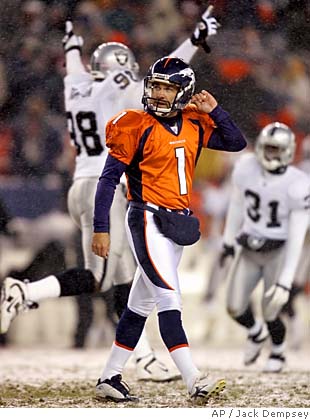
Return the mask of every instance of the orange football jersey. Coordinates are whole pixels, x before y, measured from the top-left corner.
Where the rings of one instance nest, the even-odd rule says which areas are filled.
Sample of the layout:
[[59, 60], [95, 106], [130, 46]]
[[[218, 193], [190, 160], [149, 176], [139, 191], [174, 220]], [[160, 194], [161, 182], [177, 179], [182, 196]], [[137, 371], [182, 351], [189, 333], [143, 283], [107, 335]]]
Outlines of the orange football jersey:
[[128, 199], [137, 201], [150, 202], [171, 209], [179, 209], [188, 208], [195, 167], [202, 147], [206, 147], [211, 134], [216, 125], [206, 113], [198, 112], [194, 105], [188, 105], [183, 111], [179, 121], [178, 135], [169, 126], [158, 120], [148, 113], [140, 110], [124, 110], [108, 122], [106, 130], [106, 144], [110, 149], [109, 153], [115, 158], [127, 165], [126, 173], [128, 186]]

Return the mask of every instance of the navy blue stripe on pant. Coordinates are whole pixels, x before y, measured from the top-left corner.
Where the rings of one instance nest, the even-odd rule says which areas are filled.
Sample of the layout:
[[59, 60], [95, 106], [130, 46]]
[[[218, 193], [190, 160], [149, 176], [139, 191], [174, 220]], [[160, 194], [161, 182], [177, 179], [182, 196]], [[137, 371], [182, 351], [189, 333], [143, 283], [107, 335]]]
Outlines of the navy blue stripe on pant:
[[166, 289], [171, 289], [161, 278], [153, 265], [151, 260], [148, 254], [147, 247], [145, 239], [145, 229], [144, 210], [130, 206], [128, 214], [128, 225], [130, 229], [133, 241], [136, 254], [139, 261], [144, 271], [153, 284], [159, 287]]

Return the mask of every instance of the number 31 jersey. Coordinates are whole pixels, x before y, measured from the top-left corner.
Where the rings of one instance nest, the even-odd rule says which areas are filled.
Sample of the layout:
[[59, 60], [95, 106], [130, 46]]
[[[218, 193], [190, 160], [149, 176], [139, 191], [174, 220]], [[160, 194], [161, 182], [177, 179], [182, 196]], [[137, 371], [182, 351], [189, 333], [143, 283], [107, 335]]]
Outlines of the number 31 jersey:
[[76, 157], [74, 179], [85, 177], [99, 177], [102, 172], [108, 152], [105, 140], [105, 130], [108, 120], [124, 108], [142, 108], [141, 100], [143, 92], [143, 81], [138, 81], [130, 71], [121, 71], [117, 70], [110, 73], [104, 81], [94, 81], [93, 77], [87, 72], [67, 75], [64, 80], [65, 92], [65, 106], [69, 132], [72, 141], [76, 149]]
[[286, 170], [283, 174], [272, 174], [263, 170], [254, 154], [247, 153], [241, 157], [235, 166], [232, 176], [233, 183], [238, 187], [241, 193], [245, 204], [243, 207], [244, 210], [242, 232], [265, 238], [283, 240], [287, 239], [289, 214], [292, 210], [310, 209], [310, 182], [307, 174], [293, 166], [288, 166]]

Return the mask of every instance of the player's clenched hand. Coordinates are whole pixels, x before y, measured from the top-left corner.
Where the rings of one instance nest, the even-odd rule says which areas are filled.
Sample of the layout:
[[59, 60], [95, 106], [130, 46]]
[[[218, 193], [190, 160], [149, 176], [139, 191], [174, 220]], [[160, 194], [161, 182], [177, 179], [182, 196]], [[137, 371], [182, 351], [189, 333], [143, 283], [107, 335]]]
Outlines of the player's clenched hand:
[[217, 101], [216, 100], [210, 93], [205, 90], [202, 90], [201, 92], [194, 95], [193, 96], [191, 100], [191, 103], [195, 104], [198, 110], [206, 113], [210, 113], [217, 105]]
[[197, 24], [191, 37], [191, 42], [197, 46], [201, 45], [205, 50], [208, 54], [211, 51], [210, 48], [206, 42], [209, 37], [217, 34], [217, 30], [220, 26], [215, 17], [212, 16], [213, 7], [214, 6], [210, 5], [201, 17], [201, 20]]
[[72, 23], [69, 19], [67, 22], [66, 20], [65, 31], [65, 36], [64, 36], [62, 41], [64, 50], [66, 53], [71, 50], [73, 49], [77, 49], [81, 51], [84, 41], [82, 37], [80, 36], [75, 35], [73, 31], [73, 25]]
[[97, 255], [104, 258], [107, 258], [109, 254], [110, 241], [110, 237], [109, 233], [105, 232], [98, 232], [100, 233], [95, 233], [93, 234], [92, 243], [92, 251]]

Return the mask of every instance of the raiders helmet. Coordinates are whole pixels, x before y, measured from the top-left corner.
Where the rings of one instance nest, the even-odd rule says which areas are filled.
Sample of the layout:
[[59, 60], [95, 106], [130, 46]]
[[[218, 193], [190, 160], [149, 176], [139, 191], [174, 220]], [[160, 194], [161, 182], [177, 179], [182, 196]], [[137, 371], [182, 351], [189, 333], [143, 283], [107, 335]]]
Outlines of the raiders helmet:
[[138, 76], [139, 66], [132, 51], [125, 45], [121, 43], [115, 42], [107, 42], [99, 45], [93, 53], [90, 60], [90, 65], [91, 73], [94, 79], [100, 80], [104, 80], [109, 73], [115, 70], [129, 70], [133, 72], [135, 76]]
[[275, 122], [264, 127], [258, 136], [255, 146], [255, 152], [259, 161], [263, 168], [270, 172], [283, 172], [289, 164], [293, 161], [296, 147], [295, 140], [295, 136], [291, 129], [286, 124]]
[[[149, 69], [146, 77], [144, 80], [144, 92], [142, 102], [146, 110], [154, 112], [157, 116], [167, 116], [173, 112], [183, 109], [189, 102], [195, 90], [195, 74], [191, 67], [180, 58], [169, 57], [165, 57], [156, 61]], [[172, 104], [167, 103], [166, 106], [162, 104], [162, 101], [152, 98], [152, 88], [154, 82], [171, 84], [177, 87], [178, 91]]]

